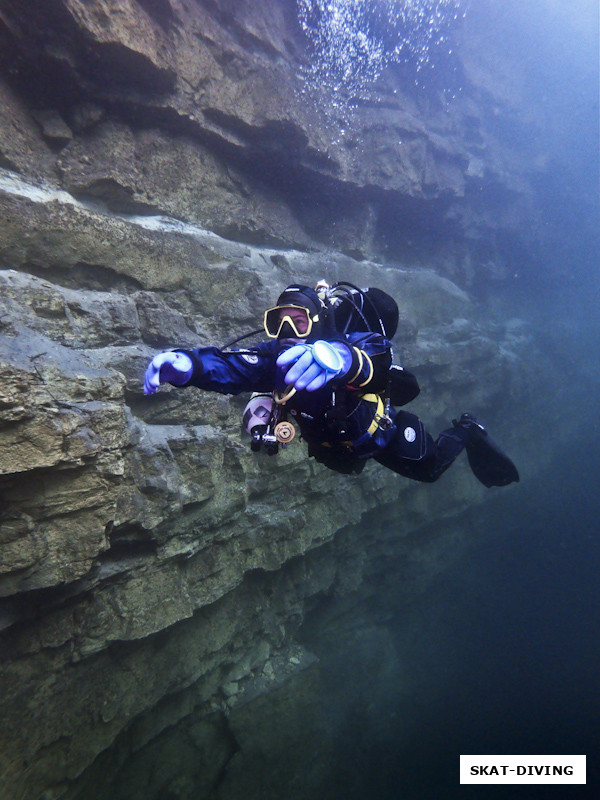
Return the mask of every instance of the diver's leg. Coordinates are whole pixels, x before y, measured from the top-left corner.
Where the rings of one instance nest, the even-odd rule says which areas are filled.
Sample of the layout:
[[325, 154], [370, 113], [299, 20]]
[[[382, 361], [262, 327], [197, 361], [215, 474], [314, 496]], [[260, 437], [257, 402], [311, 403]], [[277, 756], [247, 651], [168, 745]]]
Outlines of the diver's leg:
[[[485, 429], [472, 415], [464, 413], [459, 420], [453, 420], [453, 427], [442, 431], [436, 441], [422, 429], [425, 445], [422, 449], [422, 456], [417, 459], [407, 457], [409, 449], [404, 438], [402, 425], [398, 425], [398, 431], [390, 443], [378, 454], [374, 456], [375, 460], [399, 474], [418, 481], [435, 482], [449, 467], [465, 447], [470, 466], [476, 478], [487, 487], [502, 486], [519, 481], [519, 474], [513, 462], [498, 446]], [[418, 430], [419, 426], [415, 424], [413, 430]]]
[[447, 470], [465, 447], [468, 437], [467, 432], [454, 428], [443, 431], [435, 442], [429, 433], [423, 431], [425, 438], [424, 454], [418, 459], [410, 458], [406, 456], [407, 449], [402, 428], [399, 426], [397, 433], [387, 446], [374, 457], [377, 462], [405, 477], [422, 482], [434, 482]]
[[459, 420], [453, 420], [454, 430], [458, 433], [463, 433], [467, 435], [466, 449], [468, 460], [475, 477], [487, 487], [498, 486], [504, 486], [519, 481], [519, 474], [516, 467], [509, 457], [503, 452], [481, 424], [471, 414], [463, 413]]

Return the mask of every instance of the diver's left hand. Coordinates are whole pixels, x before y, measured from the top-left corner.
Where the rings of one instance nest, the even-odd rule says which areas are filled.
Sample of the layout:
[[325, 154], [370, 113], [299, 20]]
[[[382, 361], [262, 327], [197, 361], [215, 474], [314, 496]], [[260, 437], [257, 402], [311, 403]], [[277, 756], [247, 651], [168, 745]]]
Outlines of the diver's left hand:
[[347, 372], [352, 362], [352, 355], [350, 349], [344, 344], [340, 342], [331, 343], [321, 340], [311, 344], [298, 344], [284, 351], [277, 359], [277, 365], [281, 367], [290, 366], [285, 376], [284, 380], [287, 385], [291, 385], [297, 390], [314, 391], [321, 388], [333, 379]]

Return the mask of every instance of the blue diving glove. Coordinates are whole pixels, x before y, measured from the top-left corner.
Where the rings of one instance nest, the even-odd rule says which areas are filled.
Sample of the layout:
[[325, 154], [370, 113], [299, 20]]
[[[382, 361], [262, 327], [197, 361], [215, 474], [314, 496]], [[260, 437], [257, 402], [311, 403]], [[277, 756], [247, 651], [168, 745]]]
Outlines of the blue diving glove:
[[180, 386], [188, 382], [193, 372], [193, 367], [191, 359], [184, 353], [171, 351], [158, 354], [151, 361], [146, 369], [143, 386], [144, 394], [149, 395], [157, 391], [160, 384], [167, 382], [177, 386]]
[[330, 343], [323, 340], [319, 340], [312, 344], [302, 344], [296, 345], [284, 351], [277, 359], [277, 366], [284, 367], [291, 364], [284, 378], [286, 385], [293, 385], [296, 390], [314, 391], [321, 388], [334, 378], [343, 374], [349, 370], [352, 363], [352, 354], [348, 346], [339, 342]]

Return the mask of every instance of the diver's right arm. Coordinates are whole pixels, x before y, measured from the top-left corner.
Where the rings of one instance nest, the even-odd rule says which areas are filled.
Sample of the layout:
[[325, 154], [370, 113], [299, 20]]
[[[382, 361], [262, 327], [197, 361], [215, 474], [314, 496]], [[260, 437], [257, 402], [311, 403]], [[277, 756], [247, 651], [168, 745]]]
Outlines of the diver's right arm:
[[147, 368], [144, 383], [144, 394], [151, 394], [157, 390], [159, 384], [167, 382], [180, 387], [190, 386], [226, 394], [238, 394], [245, 391], [270, 391], [274, 388], [277, 348], [276, 343], [265, 342], [252, 349], [236, 351], [222, 351], [215, 347], [199, 348], [195, 350], [179, 349], [160, 354], [154, 357]]
[[167, 382], [177, 386], [185, 385], [191, 377], [193, 372], [193, 366], [190, 357], [184, 353], [176, 351], [168, 351], [156, 355], [150, 362], [145, 372], [143, 388], [144, 394], [149, 395], [157, 391], [160, 384]]

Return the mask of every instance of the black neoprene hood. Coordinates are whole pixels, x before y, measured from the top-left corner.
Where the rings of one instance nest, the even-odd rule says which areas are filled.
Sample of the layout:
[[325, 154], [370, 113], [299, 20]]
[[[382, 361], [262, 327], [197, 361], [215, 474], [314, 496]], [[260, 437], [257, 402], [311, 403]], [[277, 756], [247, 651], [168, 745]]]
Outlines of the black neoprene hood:
[[300, 285], [289, 285], [279, 297], [276, 304], [277, 306], [294, 305], [301, 306], [307, 308], [312, 315], [320, 313], [323, 307], [321, 300], [315, 290], [309, 287]]
[[[294, 284], [289, 286], [282, 292], [277, 301], [277, 306], [295, 305], [306, 308], [312, 320], [312, 328], [307, 336], [302, 337], [304, 342], [311, 343], [318, 339], [327, 337], [329, 330], [328, 310], [315, 290], [307, 286]], [[287, 335], [284, 331], [283, 338]]]

